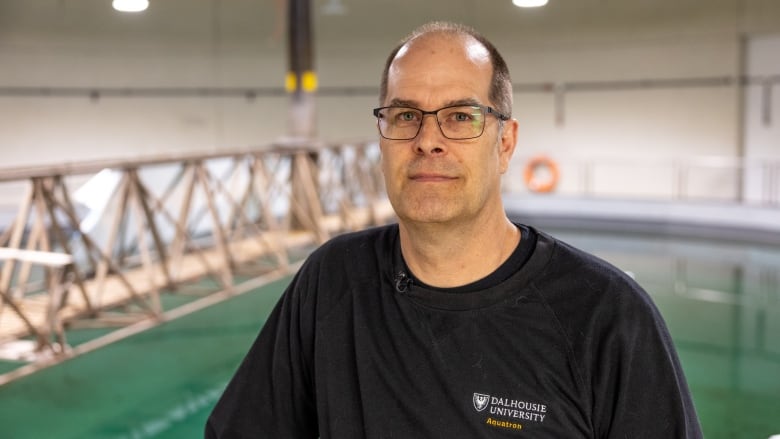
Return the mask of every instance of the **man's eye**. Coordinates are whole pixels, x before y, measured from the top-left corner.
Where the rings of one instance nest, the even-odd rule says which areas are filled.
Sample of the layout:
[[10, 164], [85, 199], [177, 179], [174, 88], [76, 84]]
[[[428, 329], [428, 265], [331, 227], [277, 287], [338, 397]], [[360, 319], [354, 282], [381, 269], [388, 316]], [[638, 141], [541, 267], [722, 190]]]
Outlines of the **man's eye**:
[[462, 111], [454, 111], [447, 116], [447, 120], [451, 122], [471, 122], [477, 119], [477, 115], [470, 112]]
[[414, 112], [408, 111], [407, 112], [403, 112], [399, 114], [399, 119], [405, 121], [412, 121], [416, 119], [416, 115]]

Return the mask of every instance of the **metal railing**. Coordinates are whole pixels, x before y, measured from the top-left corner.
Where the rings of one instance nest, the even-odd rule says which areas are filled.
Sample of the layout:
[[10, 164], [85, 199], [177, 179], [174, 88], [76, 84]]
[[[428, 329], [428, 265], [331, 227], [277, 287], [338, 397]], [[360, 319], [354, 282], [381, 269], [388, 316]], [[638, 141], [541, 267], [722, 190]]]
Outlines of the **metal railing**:
[[208, 155], [181, 155], [134, 161], [107, 161], [0, 170], [0, 188], [24, 189], [0, 226], [0, 344], [32, 336], [37, 356], [68, 356], [66, 329], [78, 325], [119, 327], [143, 320], [158, 322], [163, 319], [162, 294], [176, 294], [205, 277], [212, 277], [217, 287], [205, 294], [233, 290], [238, 274], [258, 274], [289, 269], [293, 249], [322, 242], [333, 234], [389, 221], [393, 214], [384, 194], [377, 149], [365, 143], [348, 144], [283, 146]]
[[[555, 161], [559, 177], [553, 193], [558, 195], [583, 197], [649, 199], [669, 201], [713, 201], [772, 208], [780, 208], [780, 160], [750, 160], [728, 157], [699, 157], [684, 159], [663, 159], [647, 160], [604, 158], [561, 158], [549, 156]], [[531, 192], [525, 180], [527, 166], [531, 157], [524, 156], [514, 158], [504, 182], [504, 192], [519, 194]], [[541, 179], [551, 178], [548, 170], [539, 168], [537, 176]]]

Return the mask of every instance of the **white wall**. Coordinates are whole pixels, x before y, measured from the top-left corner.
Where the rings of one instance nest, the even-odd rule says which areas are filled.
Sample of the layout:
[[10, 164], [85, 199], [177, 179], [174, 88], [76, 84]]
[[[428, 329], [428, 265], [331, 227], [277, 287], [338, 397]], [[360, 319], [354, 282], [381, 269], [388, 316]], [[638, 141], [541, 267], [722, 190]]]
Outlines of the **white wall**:
[[[78, 26], [49, 27], [37, 22], [38, 16], [4, 24], [0, 5], [0, 87], [282, 87], [286, 65], [286, 49], [261, 2], [251, 2], [263, 16], [257, 32], [249, 22], [236, 29], [224, 23], [218, 27], [209, 15], [211, 2], [199, 0], [191, 4], [198, 21], [151, 33], [134, 27], [145, 18], [113, 22], [85, 29]], [[735, 76], [742, 71], [741, 37], [747, 25], [766, 30], [780, 7], [749, 0], [738, 18], [728, 0], [717, 1], [708, 9], [690, 1], [682, 11], [665, 3], [657, 16], [619, 11], [620, 17], [600, 17], [587, 9], [604, 2], [591, 2], [545, 28], [543, 13], [512, 24], [506, 14], [487, 22], [480, 7], [458, 13], [492, 38], [508, 60], [515, 84], [523, 84]], [[521, 122], [517, 164], [534, 153], [545, 152], [560, 160], [651, 160], [715, 156], [738, 157], [742, 152], [742, 124], [745, 128], [744, 150], [749, 157], [777, 157], [777, 121], [770, 127], [756, 126], [755, 87], [748, 87], [745, 120], [741, 119], [741, 91], [739, 85], [672, 88], [639, 88], [565, 92], [558, 108], [553, 92], [517, 92], [514, 115]], [[0, 96], [0, 148], [4, 167], [115, 157], [134, 157], [192, 151], [215, 151], [267, 144], [287, 134], [287, 96], [260, 96], [252, 100], [241, 97], [44, 97]], [[441, 16], [418, 17], [388, 33], [389, 19], [376, 23], [381, 32], [371, 33], [367, 22], [355, 23], [355, 33], [350, 35], [346, 17], [333, 22], [323, 17], [316, 18], [317, 46], [316, 63], [321, 86], [376, 87], [385, 55], [396, 40], [417, 23], [432, 18], [448, 18], [445, 10]], [[373, 94], [352, 96], [319, 96], [317, 133], [328, 140], [376, 137], [370, 110], [377, 103]], [[777, 50], [777, 37], [766, 37], [748, 45], [749, 74], [779, 74]], [[619, 189], [641, 193], [674, 183], [653, 181], [653, 171], [645, 171], [646, 177], [603, 181], [601, 190]], [[715, 192], [734, 192], [735, 182], [716, 176], [705, 178], [700, 186]], [[580, 184], [572, 173], [563, 186]], [[556, 124], [556, 111], [564, 117]], [[776, 105], [780, 91], [773, 94]]]
[[[736, 91], [734, 87], [712, 87], [607, 89], [599, 91], [571, 91], [565, 93], [562, 109], [564, 118], [562, 124], [555, 125], [554, 94], [519, 94], [516, 98], [516, 113], [525, 129], [521, 131], [521, 146], [527, 144], [530, 150], [544, 150], [557, 155], [591, 156], [671, 157], [706, 154], [731, 155], [736, 154]], [[561, 48], [530, 52], [517, 51], [508, 55], [516, 82], [552, 81], [558, 83], [589, 81], [611, 81], [731, 76], [735, 74], [739, 57], [737, 40], [729, 37], [713, 37], [708, 39], [666, 40], [642, 42], [630, 41], [599, 47]]]
[[[0, 117], [4, 122], [0, 134], [0, 147], [7, 164], [43, 164], [65, 160], [74, 161], [97, 158], [130, 157], [191, 151], [214, 151], [223, 148], [263, 144], [286, 132], [286, 99], [282, 97], [261, 97], [251, 100], [240, 97], [123, 97], [109, 96], [92, 99], [86, 93], [67, 97], [42, 96], [0, 97]], [[38, 34], [31, 38], [0, 42], [0, 86], [29, 87], [139, 88], [178, 87], [278, 87], [284, 76], [283, 46], [242, 45], [214, 54], [212, 48], [178, 42], [97, 41], [92, 39], [77, 39], [63, 42]]]
[[[761, 202], [767, 191], [768, 185], [773, 185], [776, 196], [780, 197], [780, 84], [776, 83], [767, 90], [764, 84], [753, 84], [747, 87], [745, 93], [745, 105], [744, 124], [745, 140], [744, 145], [746, 162], [751, 168], [751, 172], [745, 173], [744, 188], [744, 196], [747, 201]], [[754, 37], [748, 41], [746, 70], [748, 75], [758, 78], [776, 77], [780, 79], [780, 35]], [[775, 162], [775, 168], [771, 171], [764, 166], [758, 165], [769, 161]]]

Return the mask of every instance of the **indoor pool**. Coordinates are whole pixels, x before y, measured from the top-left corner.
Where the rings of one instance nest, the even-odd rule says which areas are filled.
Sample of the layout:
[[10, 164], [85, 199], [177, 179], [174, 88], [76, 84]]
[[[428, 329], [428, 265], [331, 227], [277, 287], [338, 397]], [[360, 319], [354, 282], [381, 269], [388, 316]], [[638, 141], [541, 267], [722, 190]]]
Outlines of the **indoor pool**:
[[[562, 239], [607, 259], [636, 278], [650, 293], [666, 319], [678, 349], [707, 439], [766, 439], [780, 431], [780, 248], [767, 246], [640, 235], [589, 233], [547, 230]], [[290, 277], [268, 285], [0, 387], [0, 435], [5, 438], [113, 438], [201, 438], [204, 420]], [[69, 340], [78, 340], [79, 334], [72, 334]]]

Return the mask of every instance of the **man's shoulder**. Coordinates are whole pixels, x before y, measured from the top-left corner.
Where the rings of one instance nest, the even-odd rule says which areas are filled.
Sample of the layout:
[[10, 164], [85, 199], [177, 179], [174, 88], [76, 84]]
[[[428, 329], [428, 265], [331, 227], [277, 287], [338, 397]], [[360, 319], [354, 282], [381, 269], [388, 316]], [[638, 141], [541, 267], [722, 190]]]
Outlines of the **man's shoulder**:
[[547, 243], [552, 249], [550, 260], [547, 271], [554, 276], [564, 278], [575, 278], [593, 288], [601, 290], [607, 285], [628, 287], [634, 289], [639, 287], [628, 273], [614, 264], [590, 252], [541, 232], [540, 240]]
[[654, 312], [652, 300], [644, 289], [638, 284], [630, 273], [608, 261], [596, 255], [541, 232], [540, 241], [551, 247], [549, 261], [537, 279], [541, 294], [556, 308], [569, 309], [573, 312], [598, 309], [604, 312], [613, 313]]
[[663, 320], [651, 296], [638, 284], [630, 273], [593, 254], [554, 238], [549, 238], [554, 247], [548, 266], [543, 275], [543, 281], [538, 282], [537, 289], [552, 311], [574, 345], [582, 344], [587, 341], [582, 338], [595, 337], [597, 342], [603, 338], [609, 338], [614, 331], [619, 331], [624, 335], [637, 332], [654, 333], [660, 327], [664, 326]]

